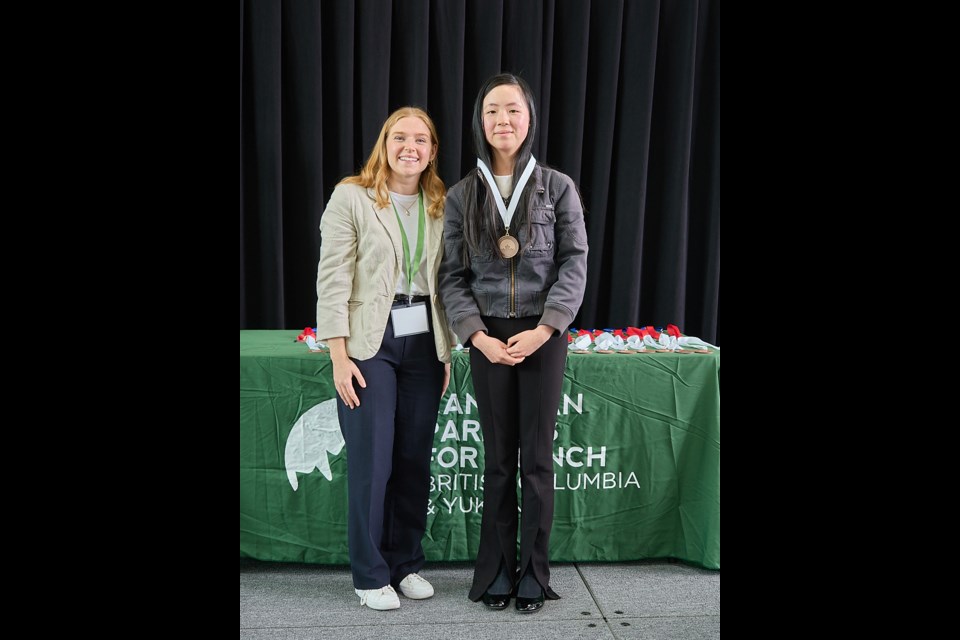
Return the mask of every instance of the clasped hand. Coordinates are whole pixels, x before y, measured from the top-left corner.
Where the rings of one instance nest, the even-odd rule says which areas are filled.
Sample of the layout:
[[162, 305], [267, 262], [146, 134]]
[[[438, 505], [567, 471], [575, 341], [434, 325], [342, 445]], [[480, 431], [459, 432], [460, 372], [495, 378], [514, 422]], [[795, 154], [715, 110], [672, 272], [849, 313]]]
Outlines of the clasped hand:
[[526, 357], [536, 352], [552, 335], [553, 329], [545, 325], [540, 325], [534, 329], [521, 332], [510, 337], [505, 343], [482, 332], [478, 332], [471, 337], [472, 344], [482, 352], [491, 363], [508, 365], [513, 366], [524, 361]]

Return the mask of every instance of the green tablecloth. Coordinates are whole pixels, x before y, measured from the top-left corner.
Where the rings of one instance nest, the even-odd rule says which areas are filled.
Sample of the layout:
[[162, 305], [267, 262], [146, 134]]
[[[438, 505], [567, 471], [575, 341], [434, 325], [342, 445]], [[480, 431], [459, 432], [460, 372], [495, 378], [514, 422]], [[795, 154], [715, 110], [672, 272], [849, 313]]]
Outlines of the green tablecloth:
[[[714, 569], [720, 569], [720, 353], [702, 354], [569, 354], [554, 444], [556, 503], [550, 550], [554, 561], [623, 561], [671, 556]], [[346, 452], [337, 422], [331, 363], [327, 352], [313, 353], [295, 339], [299, 331], [240, 331], [240, 556], [266, 560], [334, 564], [349, 563], [346, 530]], [[454, 354], [451, 384], [439, 407], [424, 550], [428, 560], [473, 560], [477, 551], [482, 505], [483, 449], [467, 354]]]

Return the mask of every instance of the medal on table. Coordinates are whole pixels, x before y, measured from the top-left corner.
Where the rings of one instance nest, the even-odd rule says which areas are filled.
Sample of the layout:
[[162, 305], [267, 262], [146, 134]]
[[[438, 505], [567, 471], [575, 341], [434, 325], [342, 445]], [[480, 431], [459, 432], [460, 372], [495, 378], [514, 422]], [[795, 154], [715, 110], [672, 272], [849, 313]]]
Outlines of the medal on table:
[[511, 259], [519, 253], [520, 243], [518, 239], [510, 234], [509, 229], [523, 190], [529, 180], [536, 165], [535, 157], [531, 156], [514, 189], [509, 208], [507, 207], [491, 172], [481, 159], [477, 159], [477, 165], [492, 190], [497, 208], [504, 224], [505, 234], [497, 240], [497, 250], [504, 259]]

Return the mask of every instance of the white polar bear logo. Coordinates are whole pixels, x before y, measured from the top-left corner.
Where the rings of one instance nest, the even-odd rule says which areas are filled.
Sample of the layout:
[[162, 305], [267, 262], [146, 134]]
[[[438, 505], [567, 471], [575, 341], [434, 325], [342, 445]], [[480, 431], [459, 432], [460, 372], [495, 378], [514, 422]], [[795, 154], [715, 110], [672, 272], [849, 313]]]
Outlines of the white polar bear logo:
[[340, 430], [337, 413], [337, 404], [335, 398], [317, 404], [302, 415], [293, 426], [286, 443], [284, 458], [288, 479], [294, 491], [298, 489], [298, 481], [297, 472], [308, 474], [317, 468], [327, 480], [333, 480], [327, 452], [336, 455], [341, 451], [345, 443]]

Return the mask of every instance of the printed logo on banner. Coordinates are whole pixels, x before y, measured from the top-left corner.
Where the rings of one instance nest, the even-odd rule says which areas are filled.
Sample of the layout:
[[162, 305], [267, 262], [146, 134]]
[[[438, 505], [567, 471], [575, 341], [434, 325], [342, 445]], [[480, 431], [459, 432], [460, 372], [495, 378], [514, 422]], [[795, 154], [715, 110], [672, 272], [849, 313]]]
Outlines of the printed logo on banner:
[[[460, 396], [452, 392], [445, 404], [441, 404], [443, 421], [437, 423], [435, 445], [433, 449], [428, 516], [437, 513], [482, 513], [483, 505], [482, 432], [475, 398], [469, 392]], [[557, 413], [558, 420], [554, 433], [554, 490], [559, 491], [610, 491], [635, 490], [641, 488], [636, 470], [623, 467], [621, 446], [610, 451], [605, 440], [609, 433], [581, 430], [575, 443], [571, 438], [570, 421], [585, 413], [585, 397], [583, 393], [563, 393]]]
[[[479, 497], [462, 498], [461, 492], [483, 491], [483, 477], [478, 458], [483, 446], [479, 421], [471, 418], [476, 411], [476, 401], [469, 393], [465, 394], [462, 404], [456, 393], [451, 393], [441, 412], [447, 419], [441, 431], [441, 422], [434, 428], [437, 435], [431, 458], [440, 471], [431, 475], [430, 486], [431, 499], [427, 510], [432, 514], [437, 505], [450, 514], [456, 509], [465, 513], [481, 511], [483, 502]], [[287, 439], [284, 458], [288, 479], [293, 490], [299, 489], [298, 473], [308, 474], [318, 469], [329, 482], [333, 478], [328, 454], [338, 455], [346, 445], [339, 427], [336, 398], [319, 403], [305, 412], [295, 423]], [[603, 490], [641, 488], [636, 474], [632, 469], [608, 470], [608, 450], [605, 442], [594, 442], [585, 446], [569, 443], [567, 438], [559, 439], [560, 431], [566, 427], [558, 422], [554, 437], [555, 443], [553, 459], [555, 464], [554, 489], [560, 491]], [[564, 393], [557, 417], [583, 414], [584, 394], [569, 395]]]
[[295, 492], [299, 485], [297, 473], [310, 474], [317, 468], [328, 481], [332, 480], [332, 473], [327, 453], [337, 455], [343, 448], [345, 443], [339, 425], [335, 398], [319, 403], [301, 415], [294, 425], [287, 439], [285, 448], [284, 461], [288, 479]]

